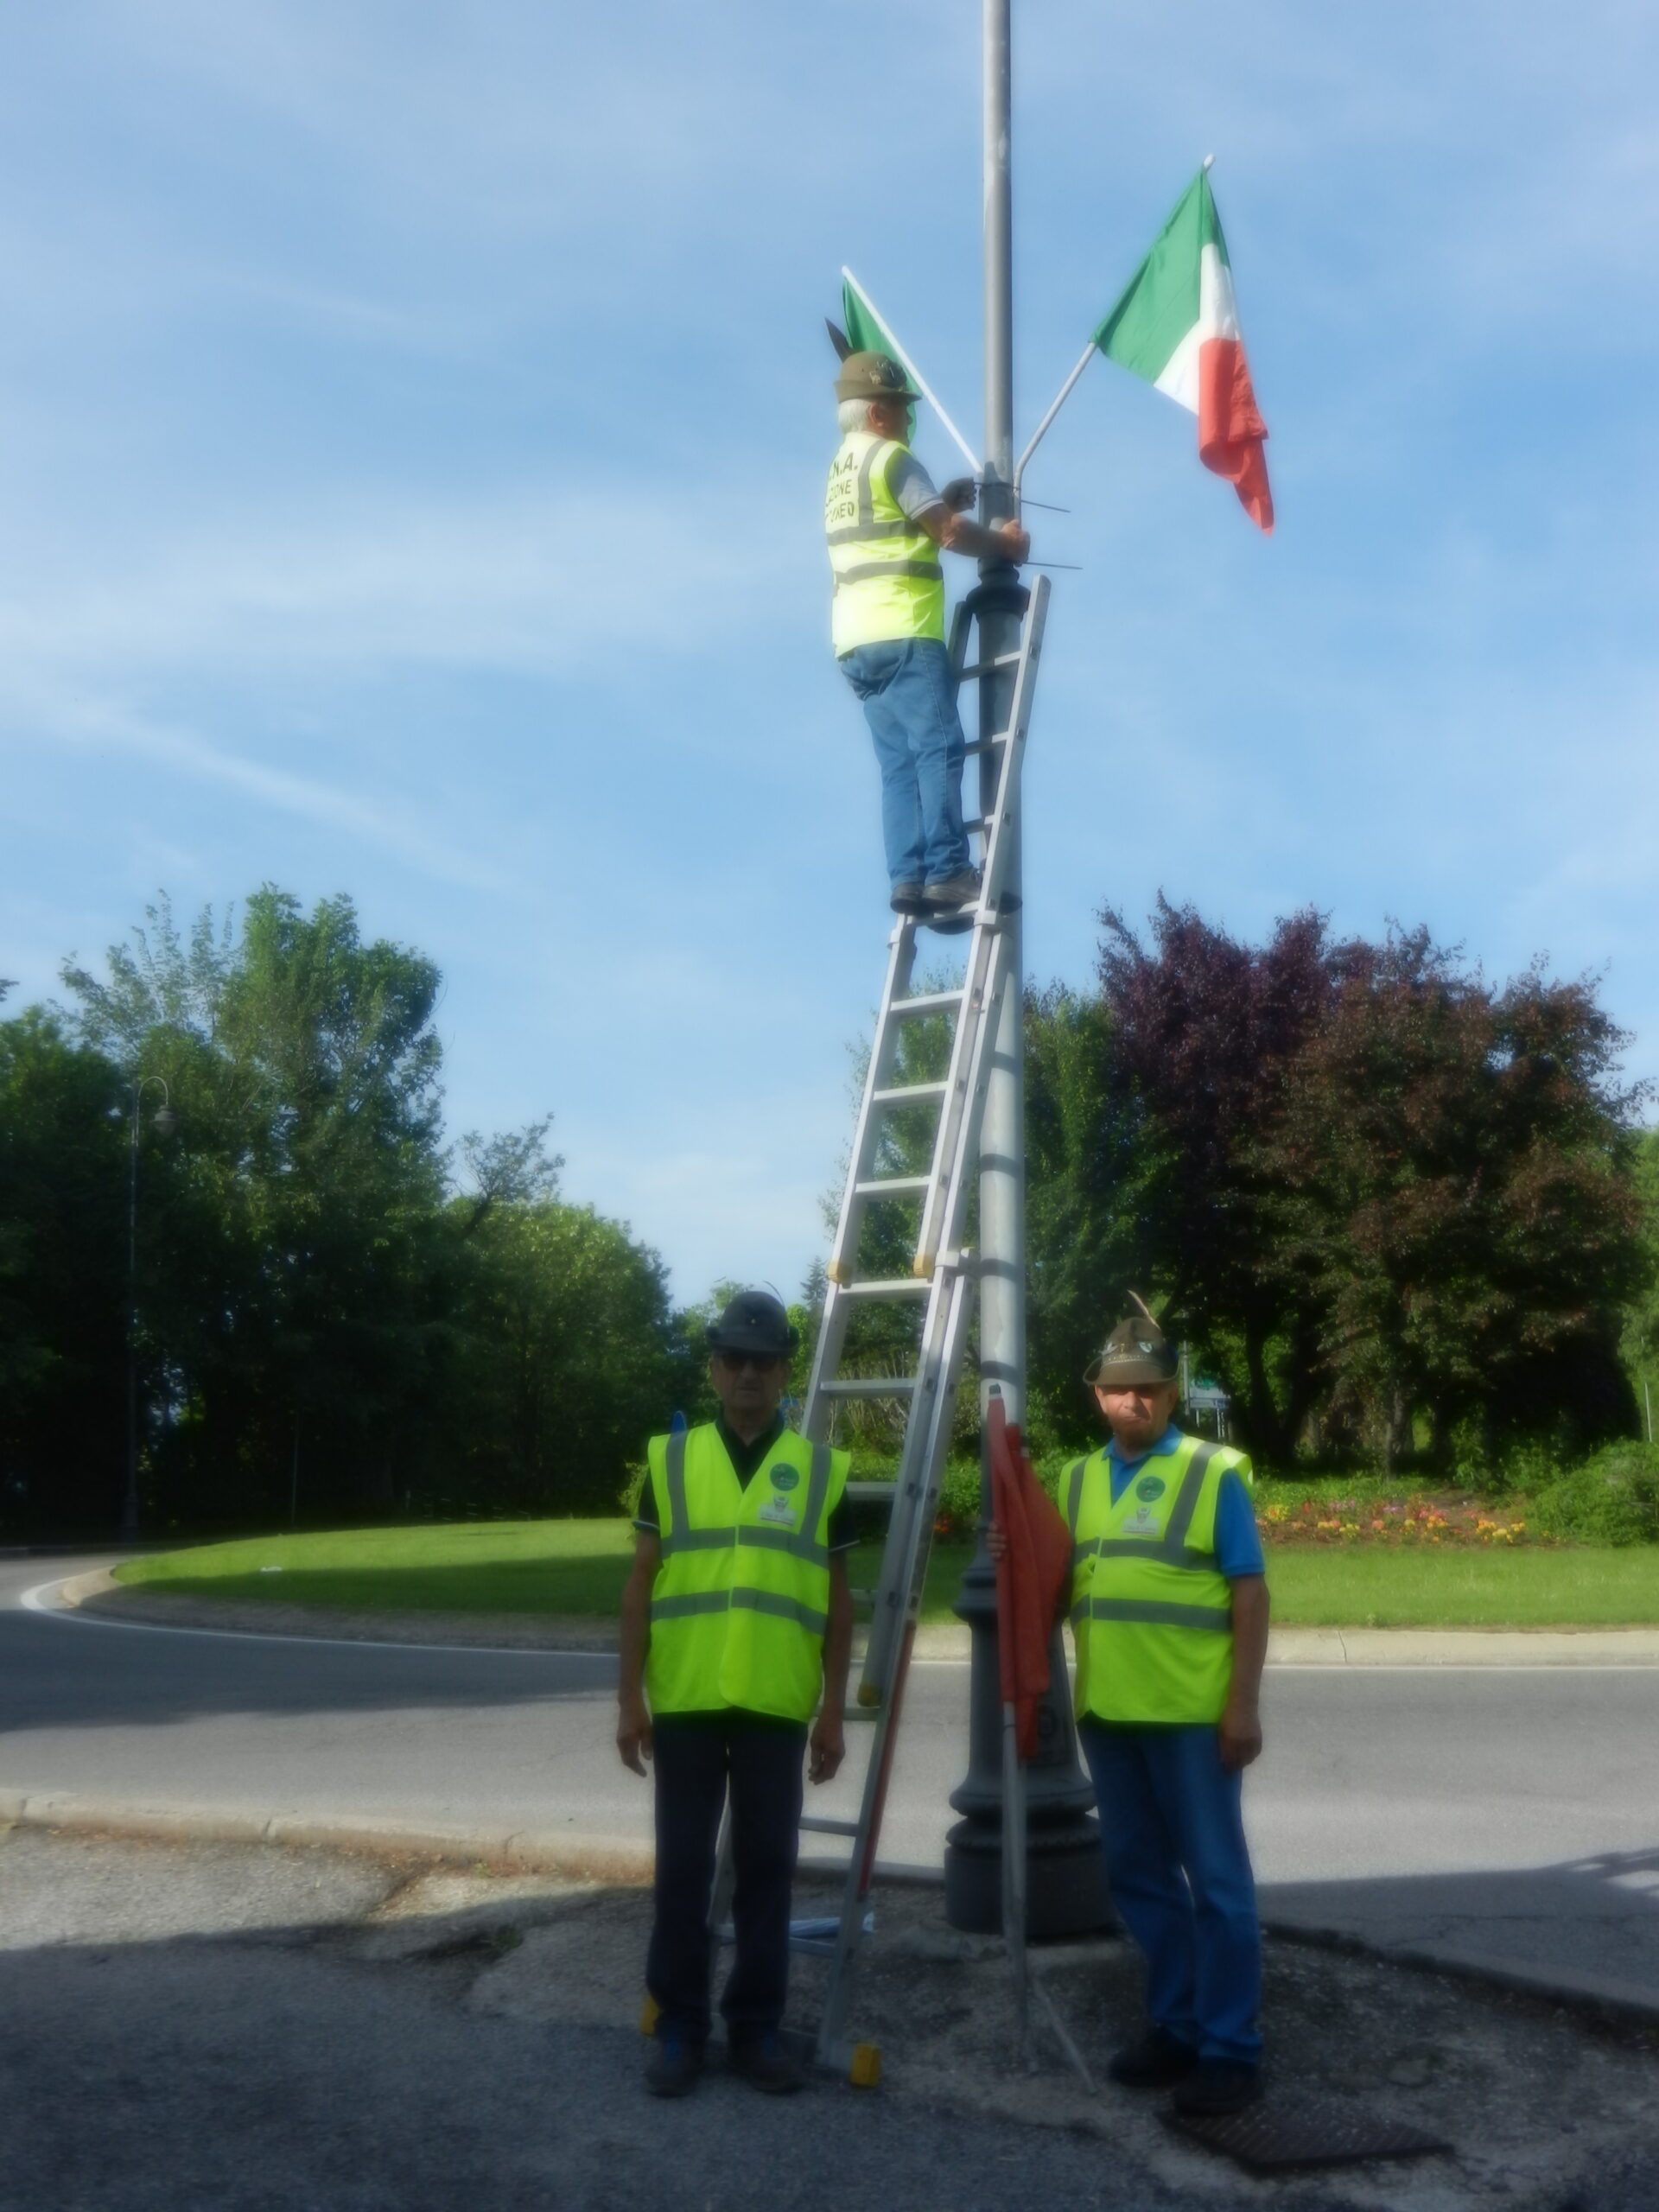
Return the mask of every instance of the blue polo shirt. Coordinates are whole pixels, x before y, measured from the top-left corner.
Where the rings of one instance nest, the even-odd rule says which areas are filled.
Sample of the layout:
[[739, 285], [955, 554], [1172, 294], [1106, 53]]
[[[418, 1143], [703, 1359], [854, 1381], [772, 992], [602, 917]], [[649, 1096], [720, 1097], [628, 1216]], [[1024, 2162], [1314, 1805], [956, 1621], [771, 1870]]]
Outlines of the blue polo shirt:
[[[1264, 1573], [1264, 1564], [1251, 1496], [1237, 1470], [1228, 1469], [1222, 1476], [1216, 1509], [1215, 1548], [1217, 1568], [1229, 1580]], [[1110, 1497], [1115, 1504], [1133, 1477], [1150, 1460], [1172, 1453], [1184, 1440], [1181, 1433], [1172, 1423], [1156, 1444], [1134, 1459], [1125, 1460], [1114, 1437], [1108, 1445]]]

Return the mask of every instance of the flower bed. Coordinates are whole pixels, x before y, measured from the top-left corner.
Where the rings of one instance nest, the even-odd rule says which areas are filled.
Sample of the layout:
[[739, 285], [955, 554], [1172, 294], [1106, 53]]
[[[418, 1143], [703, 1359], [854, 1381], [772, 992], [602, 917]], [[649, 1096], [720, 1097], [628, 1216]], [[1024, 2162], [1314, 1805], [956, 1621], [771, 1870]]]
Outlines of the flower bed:
[[1256, 1521], [1263, 1543], [1307, 1546], [1380, 1545], [1393, 1548], [1435, 1546], [1506, 1548], [1539, 1541], [1522, 1516], [1460, 1495], [1416, 1493], [1338, 1496], [1259, 1502]]

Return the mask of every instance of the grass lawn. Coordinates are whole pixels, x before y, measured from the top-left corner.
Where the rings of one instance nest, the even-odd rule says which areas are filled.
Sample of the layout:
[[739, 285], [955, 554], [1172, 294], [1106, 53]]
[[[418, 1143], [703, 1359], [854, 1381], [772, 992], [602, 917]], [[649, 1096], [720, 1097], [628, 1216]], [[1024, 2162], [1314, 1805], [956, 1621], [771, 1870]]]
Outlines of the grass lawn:
[[[342, 1609], [590, 1614], [614, 1612], [632, 1547], [629, 1523], [620, 1518], [410, 1528], [253, 1539], [135, 1559], [117, 1571], [118, 1581], [177, 1595], [335, 1606]], [[1275, 1620], [1283, 1625], [1540, 1627], [1659, 1624], [1659, 1547], [1433, 1550], [1275, 1544], [1268, 1558]], [[933, 1547], [924, 1618], [945, 1621], [970, 1548], [951, 1541]], [[867, 1586], [875, 1579], [876, 1550], [867, 1545], [854, 1555], [852, 1581]]]
[[631, 1525], [620, 1517], [396, 1528], [242, 1540], [137, 1558], [117, 1570], [117, 1580], [162, 1592], [219, 1599], [324, 1605], [347, 1610], [453, 1611], [598, 1615], [615, 1611], [634, 1545]]

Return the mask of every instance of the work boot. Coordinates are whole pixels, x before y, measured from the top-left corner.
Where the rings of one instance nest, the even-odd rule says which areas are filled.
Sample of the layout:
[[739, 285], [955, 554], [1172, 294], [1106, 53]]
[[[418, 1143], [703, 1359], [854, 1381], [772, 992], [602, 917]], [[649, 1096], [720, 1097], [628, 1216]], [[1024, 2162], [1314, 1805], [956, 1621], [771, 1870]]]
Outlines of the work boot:
[[730, 2068], [753, 2086], [770, 2094], [793, 2094], [805, 2085], [802, 2069], [776, 2031], [768, 2031], [731, 2046], [729, 2055]]
[[923, 896], [930, 911], [946, 911], [957, 909], [978, 900], [982, 885], [980, 871], [969, 865], [946, 879], [927, 884], [924, 888]]
[[1262, 2094], [1259, 2066], [1249, 2063], [1202, 2056], [1174, 2088], [1173, 2103], [1177, 2111], [1187, 2117], [1219, 2117], [1238, 2113], [1260, 2098]]
[[927, 902], [922, 886], [915, 882], [902, 882], [893, 887], [890, 895], [890, 908], [899, 914], [917, 914], [926, 911]]
[[1189, 2076], [1200, 2063], [1198, 2051], [1155, 2024], [1135, 2044], [1120, 2050], [1109, 2059], [1107, 2070], [1111, 2079], [1128, 2088], [1166, 2088]]
[[691, 2041], [676, 2031], [657, 2033], [645, 2073], [645, 2087], [650, 2094], [664, 2098], [685, 2096], [694, 2090], [705, 2063], [703, 2044]]

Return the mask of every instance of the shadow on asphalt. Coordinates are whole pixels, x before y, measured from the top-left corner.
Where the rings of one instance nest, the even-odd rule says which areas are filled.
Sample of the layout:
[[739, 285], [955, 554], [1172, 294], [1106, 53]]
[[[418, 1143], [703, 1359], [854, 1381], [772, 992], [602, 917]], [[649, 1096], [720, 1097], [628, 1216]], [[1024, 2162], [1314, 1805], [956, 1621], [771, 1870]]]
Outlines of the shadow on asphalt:
[[237, 1713], [296, 1714], [588, 1700], [610, 1697], [615, 1659], [607, 1655], [328, 1643], [301, 1637], [200, 1637], [105, 1622], [54, 1620], [21, 1611], [0, 1611], [0, 1733], [25, 1729], [141, 1726]]
[[450, 1567], [360, 1567], [287, 1568], [280, 1574], [250, 1573], [206, 1580], [195, 1577], [149, 1578], [128, 1586], [149, 1595], [258, 1605], [281, 1602], [350, 1610], [575, 1614], [614, 1615], [632, 1560], [609, 1544], [592, 1550], [536, 1560], [467, 1560]]
[[1578, 1997], [1645, 2005], [1659, 2018], [1659, 1846], [1526, 1870], [1484, 1870], [1449, 1874], [1264, 1885], [1261, 1894], [1262, 1915], [1268, 1927], [1312, 1938], [1360, 1943], [1399, 1959], [1512, 1974], [1520, 1985], [1551, 1979]]
[[[42, 1861], [23, 1946], [0, 1952], [7, 1995], [0, 2027], [0, 2212], [620, 2212], [645, 2203], [673, 2212], [764, 2203], [773, 2212], [841, 2212], [855, 2204], [950, 2212], [1042, 2200], [1074, 2212], [1207, 2212], [1229, 2186], [1229, 2170], [1165, 2142], [1154, 2103], [1111, 2090], [1082, 2102], [1064, 2068], [1021, 2079], [997, 2014], [1006, 1968], [925, 1929], [861, 1985], [861, 2011], [885, 2023], [900, 2075], [912, 2037], [934, 2053], [908, 2085], [870, 2095], [826, 2081], [799, 2100], [760, 2099], [716, 2067], [685, 2105], [663, 2107], [641, 2096], [636, 2012], [649, 1900], [639, 1891], [501, 1897], [410, 1919], [360, 1916], [398, 1886], [397, 1872], [364, 1860], [328, 1862], [340, 1891], [309, 1920], [293, 1910], [311, 1873], [304, 1856], [205, 1848], [178, 1861], [161, 1849], [33, 1838], [25, 1849]], [[1268, 2020], [1280, 2078], [1397, 2117], [1457, 2118], [1475, 2157], [1389, 2169], [1385, 2202], [1400, 2212], [1474, 2212], [1494, 2180], [1517, 2212], [1650, 2212], [1658, 2173], [1635, 2093], [1652, 2059], [1591, 2038], [1552, 2008], [1491, 2002], [1421, 1976], [1281, 1951], [1269, 1956]], [[1053, 1964], [1058, 2001], [1093, 2049], [1132, 2023], [1138, 1978], [1111, 1952]], [[1298, 2212], [1354, 2212], [1348, 2176], [1300, 2181]], [[47, 1854], [105, 1870], [67, 1903]], [[1503, 2113], [1503, 2143], [1476, 2126], [1480, 2113]]]

